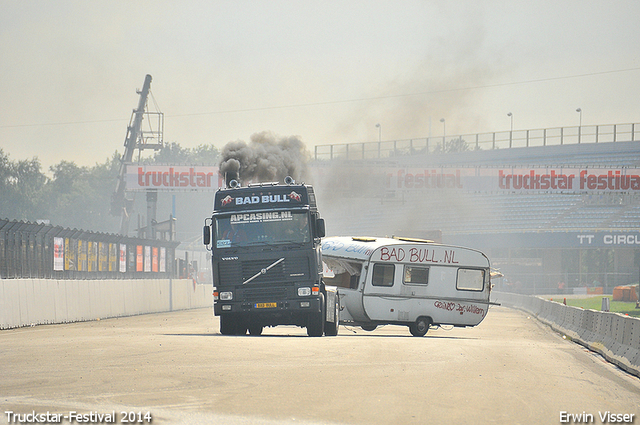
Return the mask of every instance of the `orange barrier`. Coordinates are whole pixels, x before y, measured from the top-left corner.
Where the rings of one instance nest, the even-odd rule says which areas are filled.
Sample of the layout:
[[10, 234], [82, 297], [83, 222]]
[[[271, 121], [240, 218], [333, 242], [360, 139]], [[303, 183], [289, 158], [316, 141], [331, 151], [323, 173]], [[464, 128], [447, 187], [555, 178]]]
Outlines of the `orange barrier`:
[[619, 286], [614, 288], [612, 300], [615, 301], [621, 301], [634, 302], [638, 301], [638, 299], [635, 287], [629, 286]]

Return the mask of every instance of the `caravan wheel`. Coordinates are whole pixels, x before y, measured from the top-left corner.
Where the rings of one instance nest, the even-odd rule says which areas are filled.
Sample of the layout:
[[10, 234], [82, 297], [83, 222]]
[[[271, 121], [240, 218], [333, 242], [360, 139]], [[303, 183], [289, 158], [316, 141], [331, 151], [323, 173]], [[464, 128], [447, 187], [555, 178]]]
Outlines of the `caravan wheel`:
[[409, 325], [410, 332], [413, 336], [422, 337], [426, 334], [429, 329], [431, 322], [430, 318], [424, 317], [419, 317], [414, 324]]

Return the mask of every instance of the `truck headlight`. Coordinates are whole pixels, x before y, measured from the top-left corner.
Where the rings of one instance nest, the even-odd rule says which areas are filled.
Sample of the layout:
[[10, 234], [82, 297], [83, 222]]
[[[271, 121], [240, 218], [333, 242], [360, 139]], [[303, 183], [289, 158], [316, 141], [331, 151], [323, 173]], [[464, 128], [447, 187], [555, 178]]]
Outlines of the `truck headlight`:
[[219, 295], [220, 300], [225, 301], [229, 301], [233, 299], [233, 293], [229, 291], [230, 292], [220, 292]]
[[311, 288], [307, 287], [301, 287], [299, 288], [298, 289], [298, 296], [310, 296], [311, 294]]

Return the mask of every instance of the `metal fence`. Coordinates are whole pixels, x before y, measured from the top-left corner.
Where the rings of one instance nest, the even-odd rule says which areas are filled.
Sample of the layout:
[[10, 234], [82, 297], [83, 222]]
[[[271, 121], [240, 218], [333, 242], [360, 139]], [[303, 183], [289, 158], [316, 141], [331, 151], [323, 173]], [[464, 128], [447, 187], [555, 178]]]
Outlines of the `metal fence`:
[[419, 154], [442, 153], [449, 150], [456, 151], [461, 148], [456, 144], [464, 144], [468, 150], [487, 150], [526, 147], [597, 143], [605, 143], [640, 140], [640, 124], [631, 123], [629, 124], [619, 124], [567, 127], [527, 130], [515, 130], [499, 132], [458, 135], [446, 135], [433, 137], [386, 141], [319, 145], [315, 147], [314, 156], [315, 160], [359, 160], [389, 158], [400, 156]]
[[178, 277], [175, 262], [175, 249], [179, 243], [174, 241], [152, 240], [128, 237], [116, 234], [108, 234], [20, 221], [11, 221], [0, 218], [0, 278], [44, 278], [67, 279], [106, 279], [159, 278]]

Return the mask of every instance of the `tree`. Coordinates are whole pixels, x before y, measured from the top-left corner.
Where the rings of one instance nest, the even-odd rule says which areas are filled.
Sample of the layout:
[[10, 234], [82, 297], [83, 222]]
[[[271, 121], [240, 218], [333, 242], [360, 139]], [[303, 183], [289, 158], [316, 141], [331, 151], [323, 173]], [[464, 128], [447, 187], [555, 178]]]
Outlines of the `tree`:
[[437, 145], [434, 150], [435, 153], [452, 153], [470, 151], [469, 147], [466, 141], [462, 137], [458, 137]]
[[218, 149], [214, 146], [210, 144], [201, 144], [192, 149], [190, 148], [183, 148], [178, 142], [173, 142], [169, 144], [165, 144], [161, 150], [154, 153], [153, 157], [143, 161], [148, 164], [197, 164], [216, 165], [218, 161], [219, 153]]
[[44, 186], [47, 181], [47, 177], [42, 173], [40, 161], [35, 157], [29, 160], [15, 161], [11, 161], [8, 156], [0, 148], [0, 216], [4, 218], [33, 221], [39, 218], [42, 210], [41, 194]]
[[63, 160], [63, 161], [50, 167], [50, 170], [53, 174], [53, 179], [49, 184], [51, 189], [55, 189], [58, 194], [65, 194], [71, 192], [76, 181], [86, 172], [86, 168], [80, 168], [73, 162]]
[[[71, 161], [62, 161], [50, 167], [52, 177], [48, 178], [42, 171], [40, 161], [35, 157], [29, 160], [13, 161], [0, 148], [0, 219], [35, 221], [39, 219], [49, 220], [52, 225], [111, 233], [118, 231], [120, 218], [109, 215], [112, 194], [115, 190], [122, 157], [117, 151], [103, 163], [96, 163], [93, 167], [79, 166]], [[194, 164], [217, 165], [219, 152], [213, 145], [202, 144], [192, 149], [182, 147], [176, 142], [169, 144], [145, 161], [148, 164]]]
[[195, 163], [211, 165], [217, 165], [219, 158], [219, 151], [216, 147], [211, 144], [206, 145], [202, 144], [197, 146], [193, 150], [193, 162]]
[[117, 219], [109, 215], [111, 195], [115, 187], [119, 166], [119, 156], [117, 152], [102, 164], [97, 164], [92, 167], [80, 167], [73, 162], [63, 161], [50, 167], [53, 177], [47, 184], [45, 192], [46, 208], [44, 208], [52, 224], [67, 227], [106, 232], [114, 232]]
[[162, 149], [154, 153], [153, 157], [144, 161], [145, 163], [166, 164], [182, 164], [188, 162], [190, 156], [190, 152], [188, 148], [183, 148], [176, 142], [172, 142], [172, 143], [164, 145]]

